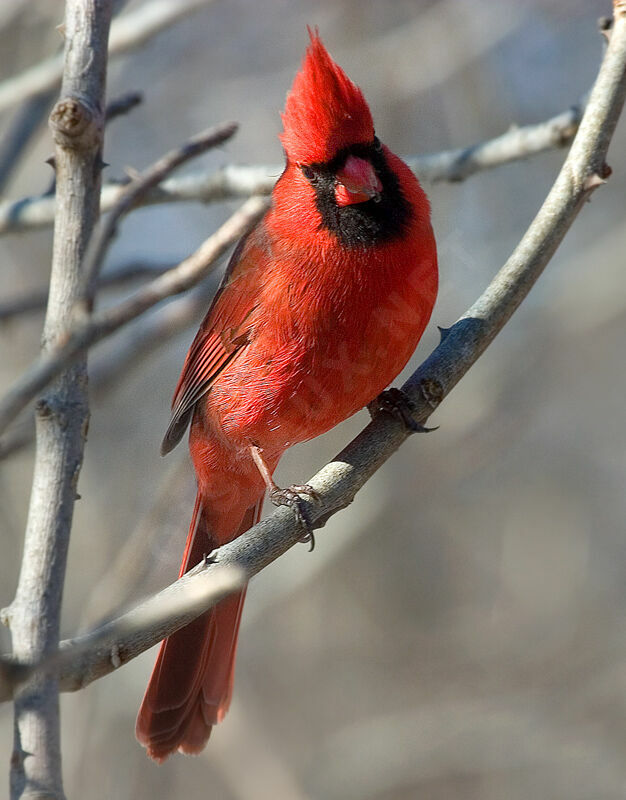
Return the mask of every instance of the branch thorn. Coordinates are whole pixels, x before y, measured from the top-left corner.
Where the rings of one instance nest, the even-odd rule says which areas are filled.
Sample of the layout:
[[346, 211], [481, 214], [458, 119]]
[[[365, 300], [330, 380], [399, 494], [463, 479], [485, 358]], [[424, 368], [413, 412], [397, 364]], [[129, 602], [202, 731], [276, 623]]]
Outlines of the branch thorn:
[[597, 173], [592, 173], [586, 177], [584, 181], [583, 188], [585, 191], [590, 192], [602, 185], [606, 183], [606, 179]]
[[440, 336], [440, 343], [443, 343], [448, 336], [451, 330], [451, 327], [447, 327], [437, 326]]

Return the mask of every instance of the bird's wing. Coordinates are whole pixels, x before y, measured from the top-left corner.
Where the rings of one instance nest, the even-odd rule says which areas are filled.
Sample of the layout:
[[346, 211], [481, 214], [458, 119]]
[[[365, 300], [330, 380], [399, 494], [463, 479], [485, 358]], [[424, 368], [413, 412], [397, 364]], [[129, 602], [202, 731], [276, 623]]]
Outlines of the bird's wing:
[[262, 259], [259, 231], [262, 221], [253, 231], [241, 240], [233, 253], [221, 284], [189, 350], [173, 397], [171, 418], [161, 446], [161, 452], [163, 456], [177, 445], [189, 424], [196, 402], [207, 393], [221, 372], [235, 360], [248, 343], [250, 330], [250, 318], [255, 308], [254, 280], [250, 280], [251, 273]]

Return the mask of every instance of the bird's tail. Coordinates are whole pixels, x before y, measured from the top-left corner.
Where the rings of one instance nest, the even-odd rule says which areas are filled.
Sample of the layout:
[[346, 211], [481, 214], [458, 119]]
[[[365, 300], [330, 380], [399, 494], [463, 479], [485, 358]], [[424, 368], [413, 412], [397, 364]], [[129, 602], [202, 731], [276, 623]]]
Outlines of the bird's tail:
[[[185, 627], [163, 641], [137, 718], [136, 735], [150, 757], [161, 763], [174, 750], [190, 754], [200, 752], [209, 738], [212, 726], [221, 721], [227, 712], [232, 695], [237, 637], [245, 594], [245, 590], [228, 597]], [[180, 572], [181, 576], [220, 543], [232, 540], [257, 522], [260, 516], [262, 500], [247, 509], [236, 531], [214, 530], [219, 521], [211, 520], [198, 495], [195, 506]]]

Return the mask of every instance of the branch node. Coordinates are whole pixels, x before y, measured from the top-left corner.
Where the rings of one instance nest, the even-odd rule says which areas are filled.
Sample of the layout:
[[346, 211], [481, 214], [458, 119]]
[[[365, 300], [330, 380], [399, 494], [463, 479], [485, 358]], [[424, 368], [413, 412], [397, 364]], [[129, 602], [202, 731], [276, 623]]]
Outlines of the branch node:
[[35, 409], [37, 416], [41, 419], [46, 419], [52, 417], [54, 412], [52, 407], [46, 398], [40, 398], [35, 405]]
[[598, 29], [601, 35], [605, 38], [607, 42], [610, 41], [612, 26], [614, 21], [609, 17], [601, 16], [597, 22]]
[[76, 97], [65, 97], [56, 103], [51, 112], [49, 122], [54, 140], [59, 147], [75, 150], [88, 149], [98, 143], [102, 124], [101, 116], [91, 107], [87, 101]]
[[420, 380], [420, 390], [425, 400], [432, 409], [436, 409], [443, 399], [445, 395], [444, 389], [442, 385], [439, 381], [428, 378]]

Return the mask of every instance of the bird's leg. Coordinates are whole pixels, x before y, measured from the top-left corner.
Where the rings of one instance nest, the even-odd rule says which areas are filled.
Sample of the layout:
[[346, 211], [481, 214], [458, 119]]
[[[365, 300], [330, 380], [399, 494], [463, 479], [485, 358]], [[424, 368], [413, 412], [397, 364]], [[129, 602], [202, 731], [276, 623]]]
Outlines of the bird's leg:
[[426, 427], [414, 419], [413, 414], [415, 410], [415, 405], [403, 390], [396, 388], [391, 388], [384, 391], [366, 406], [373, 420], [381, 413], [385, 413], [392, 414], [401, 421], [409, 433], [423, 432], [430, 432], [436, 430], [436, 427]]
[[314, 550], [315, 542], [311, 521], [306, 507], [303, 503], [300, 495], [305, 495], [315, 502], [320, 500], [318, 493], [308, 484], [291, 486], [286, 488], [281, 488], [276, 484], [262, 455], [262, 448], [251, 444], [250, 449], [251, 455], [268, 490], [271, 502], [276, 506], [286, 506], [292, 509], [299, 525], [305, 532], [300, 541], [304, 543], [310, 543], [310, 551]]

